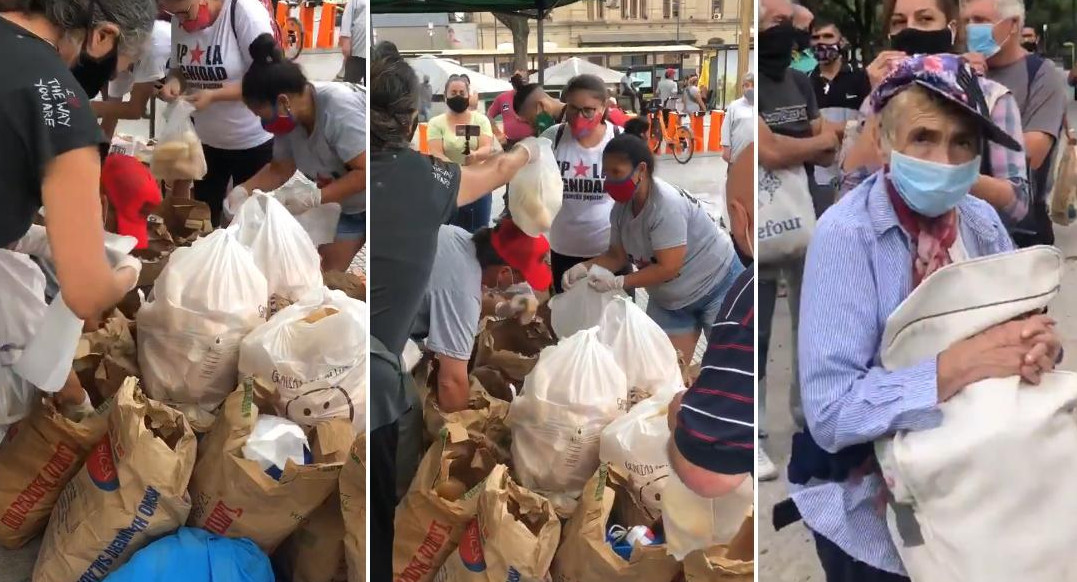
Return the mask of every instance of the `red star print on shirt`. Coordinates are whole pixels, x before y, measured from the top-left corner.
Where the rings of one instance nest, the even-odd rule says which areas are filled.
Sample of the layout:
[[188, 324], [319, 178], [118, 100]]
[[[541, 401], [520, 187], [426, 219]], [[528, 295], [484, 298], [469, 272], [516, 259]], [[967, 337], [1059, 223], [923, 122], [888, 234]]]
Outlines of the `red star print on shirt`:
[[197, 63], [201, 63], [205, 51], [200, 48], [200, 44], [196, 44], [196, 48], [190, 52], [191, 58], [191, 64]]
[[583, 177], [587, 176], [587, 173], [590, 167], [584, 164], [582, 160], [577, 166], [574, 166], [575, 173], [575, 177]]

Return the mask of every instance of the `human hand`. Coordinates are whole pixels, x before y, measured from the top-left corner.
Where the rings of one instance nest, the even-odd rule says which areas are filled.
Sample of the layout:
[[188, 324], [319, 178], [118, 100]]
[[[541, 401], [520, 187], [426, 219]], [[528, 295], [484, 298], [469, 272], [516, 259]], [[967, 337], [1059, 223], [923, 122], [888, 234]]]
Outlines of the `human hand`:
[[213, 90], [202, 90], [183, 98], [193, 105], [196, 111], [200, 111], [208, 107], [214, 103], [216, 96], [216, 92]]
[[229, 218], [233, 217], [237, 214], [240, 207], [250, 196], [250, 193], [244, 186], [240, 185], [233, 188], [226, 198], [223, 204], [224, 214]]
[[970, 52], [962, 55], [963, 58], [976, 73], [980, 75], [985, 75], [988, 69], [988, 65], [986, 57], [980, 53]]
[[601, 293], [605, 293], [614, 291], [623, 290], [624, 286], [624, 277], [615, 275], [608, 272], [603, 272], [590, 275], [588, 281], [591, 288], [595, 291]]
[[587, 278], [589, 267], [586, 263], [580, 263], [570, 268], [562, 277], [562, 286], [566, 291], [573, 287], [579, 281]]
[[969, 385], [983, 379], [1019, 376], [1028, 383], [1038, 384], [1043, 372], [1052, 370], [1060, 349], [1060, 341], [1054, 331], [1054, 321], [1040, 314], [1023, 320], [1016, 320], [997, 325], [975, 336], [956, 343], [938, 356], [938, 389], [940, 402], [947, 400]]
[[533, 320], [538, 308], [538, 301], [533, 295], [523, 294], [518, 294], [507, 300], [498, 303], [494, 313], [499, 317], [504, 318], [517, 318], [524, 326]]
[[882, 81], [890, 72], [894, 64], [906, 58], [906, 54], [900, 51], [895, 51], [891, 50], [881, 52], [868, 66], [866, 70], [868, 75], [870, 84], [873, 89], [879, 85]]
[[167, 103], [171, 103], [178, 99], [182, 93], [182, 84], [178, 78], [173, 76], [168, 78], [158, 91], [158, 97]]
[[113, 273], [117, 283], [125, 292], [129, 292], [135, 288], [141, 273], [142, 263], [138, 258], [129, 255], [125, 255], [116, 262]]
[[1039, 383], [1043, 374], [1054, 370], [1062, 350], [1061, 340], [1056, 331], [1056, 321], [1042, 314], [1036, 314], [1022, 321], [1021, 339], [1024, 344], [1032, 346], [1025, 358], [1021, 376], [1028, 382], [1035, 385]]

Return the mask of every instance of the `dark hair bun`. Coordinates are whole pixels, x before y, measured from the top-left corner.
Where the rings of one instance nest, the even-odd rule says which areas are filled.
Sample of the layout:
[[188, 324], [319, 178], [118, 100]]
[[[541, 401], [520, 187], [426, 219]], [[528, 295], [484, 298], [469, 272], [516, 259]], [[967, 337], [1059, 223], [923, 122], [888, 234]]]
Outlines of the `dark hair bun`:
[[253, 65], [257, 66], [262, 65], [269, 65], [283, 62], [284, 56], [274, 36], [268, 33], [264, 33], [256, 38], [250, 46], [249, 51], [253, 60]]
[[514, 73], [510, 78], [510, 83], [516, 91], [527, 85], [527, 81], [522, 74], [518, 73]]

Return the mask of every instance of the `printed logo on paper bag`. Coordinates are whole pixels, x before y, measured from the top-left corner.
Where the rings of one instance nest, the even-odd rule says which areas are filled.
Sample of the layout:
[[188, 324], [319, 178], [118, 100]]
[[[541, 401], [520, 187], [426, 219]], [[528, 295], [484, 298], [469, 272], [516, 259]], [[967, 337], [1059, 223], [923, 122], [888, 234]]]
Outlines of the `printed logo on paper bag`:
[[478, 523], [477, 519], [472, 519], [468, 525], [460, 541], [458, 553], [465, 567], [472, 572], [484, 572], [486, 567]]
[[109, 435], [106, 433], [99, 443], [93, 449], [87, 459], [85, 465], [90, 479], [99, 489], [110, 492], [119, 489], [118, 475], [112, 453], [112, 448]]

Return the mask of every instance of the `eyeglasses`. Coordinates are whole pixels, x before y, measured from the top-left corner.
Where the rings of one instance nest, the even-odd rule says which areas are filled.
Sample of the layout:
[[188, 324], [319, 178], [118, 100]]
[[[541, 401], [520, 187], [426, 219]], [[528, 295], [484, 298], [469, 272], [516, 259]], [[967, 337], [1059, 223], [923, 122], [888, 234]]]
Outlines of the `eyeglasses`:
[[576, 115], [581, 116], [586, 119], [592, 119], [600, 112], [599, 108], [592, 107], [580, 108], [568, 103], [565, 107], [567, 115]]

